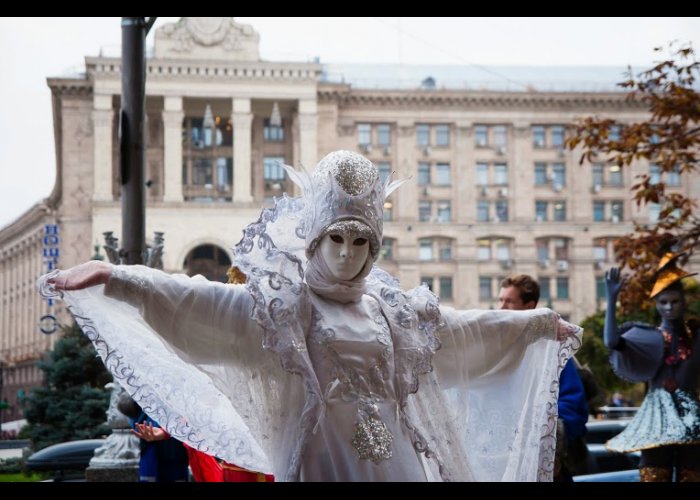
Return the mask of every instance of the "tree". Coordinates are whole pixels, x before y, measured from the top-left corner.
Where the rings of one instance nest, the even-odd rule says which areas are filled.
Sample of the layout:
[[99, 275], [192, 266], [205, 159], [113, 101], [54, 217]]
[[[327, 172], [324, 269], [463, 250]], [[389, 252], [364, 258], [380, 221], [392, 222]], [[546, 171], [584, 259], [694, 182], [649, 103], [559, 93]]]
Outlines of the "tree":
[[45, 375], [45, 386], [34, 390], [26, 400], [25, 413], [28, 423], [25, 435], [31, 439], [35, 451], [55, 443], [72, 440], [95, 438], [110, 433], [110, 429], [106, 424], [106, 412], [109, 400], [109, 393], [103, 387], [111, 378], [90, 342], [77, 325], [64, 328], [64, 336], [56, 342], [54, 348], [38, 365]]
[[[689, 44], [679, 47], [672, 42], [669, 46], [670, 57], [635, 77], [629, 68], [628, 79], [618, 85], [629, 90], [627, 102], [648, 108], [650, 114], [647, 120], [634, 123], [621, 123], [611, 119], [587, 117], [574, 123], [566, 145], [571, 149], [581, 146], [583, 150], [579, 163], [605, 160], [622, 168], [627, 167], [635, 160], [645, 159], [657, 166], [658, 172], [641, 174], [631, 189], [637, 205], [652, 203], [658, 204], [660, 209], [658, 220], [650, 224], [635, 224], [633, 232], [617, 240], [615, 246], [616, 259], [633, 272], [620, 297], [622, 307], [628, 311], [638, 307], [649, 308], [648, 291], [661, 255], [667, 251], [688, 252], [679, 262], [683, 265], [697, 248], [700, 238], [700, 220], [695, 212], [696, 202], [678, 192], [669, 192], [663, 176], [697, 172], [698, 167], [700, 140], [700, 95], [695, 84], [700, 72], [700, 66]], [[653, 50], [659, 52], [664, 49], [660, 47]]]

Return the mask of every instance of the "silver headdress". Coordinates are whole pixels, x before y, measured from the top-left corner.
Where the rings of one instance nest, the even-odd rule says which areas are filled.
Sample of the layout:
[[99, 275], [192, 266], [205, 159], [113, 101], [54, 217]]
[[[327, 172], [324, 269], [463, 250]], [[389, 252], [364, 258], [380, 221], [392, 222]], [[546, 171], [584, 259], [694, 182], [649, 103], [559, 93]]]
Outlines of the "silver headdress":
[[341, 150], [330, 153], [321, 160], [310, 177], [306, 171], [301, 172], [285, 167], [291, 179], [303, 189], [306, 200], [306, 212], [304, 218], [307, 258], [311, 258], [321, 238], [332, 231], [352, 231], [369, 240], [371, 254], [373, 261], [378, 257], [383, 231], [383, 208], [385, 198], [405, 180], [382, 182], [375, 166], [368, 159], [354, 152]]

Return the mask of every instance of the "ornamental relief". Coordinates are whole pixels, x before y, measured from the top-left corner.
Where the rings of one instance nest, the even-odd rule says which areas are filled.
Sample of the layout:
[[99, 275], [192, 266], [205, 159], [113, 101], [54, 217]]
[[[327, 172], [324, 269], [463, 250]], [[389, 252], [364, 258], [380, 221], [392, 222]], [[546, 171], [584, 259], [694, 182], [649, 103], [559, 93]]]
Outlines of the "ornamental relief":
[[197, 58], [206, 58], [212, 60], [224, 60], [231, 61], [233, 53], [235, 60], [259, 61], [259, 35], [250, 25], [235, 23], [233, 17], [183, 17], [178, 22], [165, 25], [156, 31], [155, 42], [155, 53], [157, 58], [166, 58], [181, 57], [185, 54]]

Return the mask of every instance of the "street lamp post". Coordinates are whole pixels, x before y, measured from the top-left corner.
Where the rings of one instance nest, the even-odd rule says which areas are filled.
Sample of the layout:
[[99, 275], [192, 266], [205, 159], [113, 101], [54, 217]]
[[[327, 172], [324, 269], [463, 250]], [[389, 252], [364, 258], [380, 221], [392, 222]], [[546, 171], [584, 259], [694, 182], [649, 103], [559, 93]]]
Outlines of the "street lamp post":
[[[145, 115], [145, 80], [146, 76], [145, 37], [157, 18], [133, 17], [123, 17], [121, 22], [122, 32], [122, 89], [119, 128], [123, 249], [118, 248], [118, 241], [111, 232], [104, 233], [107, 258], [114, 264], [143, 264], [146, 259], [159, 262], [163, 244], [163, 233], [157, 233], [153, 248], [148, 254], [145, 242], [145, 194], [144, 185], [145, 141], [144, 127]], [[108, 424], [114, 429], [103, 446], [97, 449], [86, 472], [86, 480], [91, 481], [135, 481], [138, 477], [138, 440], [131, 432], [127, 418], [119, 412], [116, 405], [124, 389], [114, 380], [106, 387], [112, 391], [108, 412]]]

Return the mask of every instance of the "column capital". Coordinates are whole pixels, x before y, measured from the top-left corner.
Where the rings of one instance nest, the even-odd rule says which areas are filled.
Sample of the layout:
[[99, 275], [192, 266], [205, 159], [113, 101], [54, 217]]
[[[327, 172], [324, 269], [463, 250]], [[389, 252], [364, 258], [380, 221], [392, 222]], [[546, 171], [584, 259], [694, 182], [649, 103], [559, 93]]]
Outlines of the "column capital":
[[237, 114], [242, 113], [244, 114], [251, 113], [251, 99], [247, 98], [233, 98], [233, 112], [234, 116]]
[[110, 94], [104, 95], [106, 94], [94, 94], [93, 97], [93, 110], [113, 110], [112, 100], [113, 96]]
[[181, 128], [183, 119], [185, 115], [184, 111], [170, 110], [171, 111], [165, 110], [162, 114], [163, 123], [165, 128]]
[[164, 96], [164, 112], [178, 112], [176, 111], [183, 112], [183, 100], [182, 96]]

